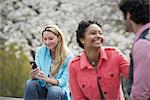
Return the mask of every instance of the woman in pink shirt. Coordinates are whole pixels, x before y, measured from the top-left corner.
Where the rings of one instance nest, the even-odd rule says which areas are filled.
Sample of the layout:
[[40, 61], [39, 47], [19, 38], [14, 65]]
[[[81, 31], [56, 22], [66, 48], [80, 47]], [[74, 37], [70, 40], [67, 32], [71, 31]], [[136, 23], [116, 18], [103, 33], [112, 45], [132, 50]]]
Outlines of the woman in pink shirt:
[[102, 44], [104, 40], [104, 38], [102, 30], [101, 25], [95, 21], [81, 21], [79, 24], [77, 31], [76, 30], [77, 41], [80, 47], [84, 49], [84, 51], [79, 55], [72, 60], [69, 65], [69, 78], [71, 93], [73, 100], [124, 100], [124, 97], [121, 86], [121, 75], [126, 76], [124, 77], [128, 78], [129, 68], [129, 63], [128, 61], [122, 53], [115, 48], [109, 47], [102, 47]]

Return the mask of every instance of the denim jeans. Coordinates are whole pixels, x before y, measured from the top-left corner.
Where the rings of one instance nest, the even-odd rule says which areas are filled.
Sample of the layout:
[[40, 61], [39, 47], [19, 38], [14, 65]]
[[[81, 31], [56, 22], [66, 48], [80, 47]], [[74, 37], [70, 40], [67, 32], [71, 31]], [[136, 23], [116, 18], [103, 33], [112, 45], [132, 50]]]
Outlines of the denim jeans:
[[61, 87], [57, 86], [50, 86], [46, 88], [45, 87], [41, 87], [38, 81], [39, 80], [35, 80], [29, 79], [26, 84], [24, 92], [24, 99], [27, 100], [65, 100], [65, 92]]

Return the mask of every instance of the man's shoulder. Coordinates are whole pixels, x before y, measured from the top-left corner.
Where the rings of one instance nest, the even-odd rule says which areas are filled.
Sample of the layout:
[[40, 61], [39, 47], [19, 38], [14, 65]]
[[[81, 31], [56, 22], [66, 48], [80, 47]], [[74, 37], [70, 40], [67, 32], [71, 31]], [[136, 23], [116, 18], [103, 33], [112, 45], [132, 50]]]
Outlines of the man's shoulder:
[[138, 42], [137, 40], [133, 46], [133, 52], [134, 54], [142, 57], [145, 58], [150, 54], [149, 49], [150, 51], [150, 41], [145, 39], [139, 39]]
[[150, 28], [148, 28], [142, 32], [139, 37], [139, 39], [143, 39], [148, 40], [150, 41]]
[[145, 48], [149, 48], [150, 42], [150, 28], [148, 28], [142, 32], [139, 36], [137, 41], [135, 42], [135, 46], [133, 47], [138, 47], [142, 49]]

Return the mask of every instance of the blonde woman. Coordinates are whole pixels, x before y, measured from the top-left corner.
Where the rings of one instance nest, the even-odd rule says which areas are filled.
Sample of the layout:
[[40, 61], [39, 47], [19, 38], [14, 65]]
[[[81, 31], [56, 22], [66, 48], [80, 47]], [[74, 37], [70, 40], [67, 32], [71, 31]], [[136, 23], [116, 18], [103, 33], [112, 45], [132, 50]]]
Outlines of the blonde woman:
[[[65, 43], [62, 31], [61, 31], [57, 25], [47, 25], [42, 32], [42, 40], [44, 44], [44, 45], [37, 48], [35, 56], [35, 62], [38, 67], [34, 69], [31, 68], [31, 79], [27, 81], [27, 84], [26, 84], [24, 96], [25, 100], [30, 100], [34, 99], [35, 100], [39, 99], [56, 100], [65, 100], [69, 99], [69, 95], [68, 78], [68, 64], [69, 60], [73, 57], [73, 55], [66, 46]], [[31, 67], [33, 66], [32, 64]]]

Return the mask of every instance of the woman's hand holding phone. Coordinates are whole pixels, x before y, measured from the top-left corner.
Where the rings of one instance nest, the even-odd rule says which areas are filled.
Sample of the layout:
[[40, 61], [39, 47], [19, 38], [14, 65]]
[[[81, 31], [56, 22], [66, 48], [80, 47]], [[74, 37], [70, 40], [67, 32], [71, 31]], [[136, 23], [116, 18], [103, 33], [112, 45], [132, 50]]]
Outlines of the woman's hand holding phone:
[[43, 79], [43, 80], [47, 79], [47, 78], [42, 71], [39, 70], [41, 69], [39, 69], [34, 61], [32, 61], [31, 63], [30, 61], [31, 69], [31, 78], [34, 79]]
[[37, 75], [39, 72], [40, 71], [39, 68], [35, 68], [37, 69], [31, 69], [30, 74], [31, 74], [31, 78], [34, 79], [38, 79]]
[[36, 63], [33, 61], [31, 61], [30, 64], [32, 69], [36, 69], [37, 67]]
[[45, 75], [42, 71], [40, 71], [37, 73], [37, 77], [39, 77], [39, 79], [45, 80], [46, 76]]
[[32, 79], [40, 79], [37, 77], [37, 73], [39, 73], [40, 69], [39, 69], [34, 61], [32, 61], [31, 63], [30, 61], [31, 69], [30, 74]]

